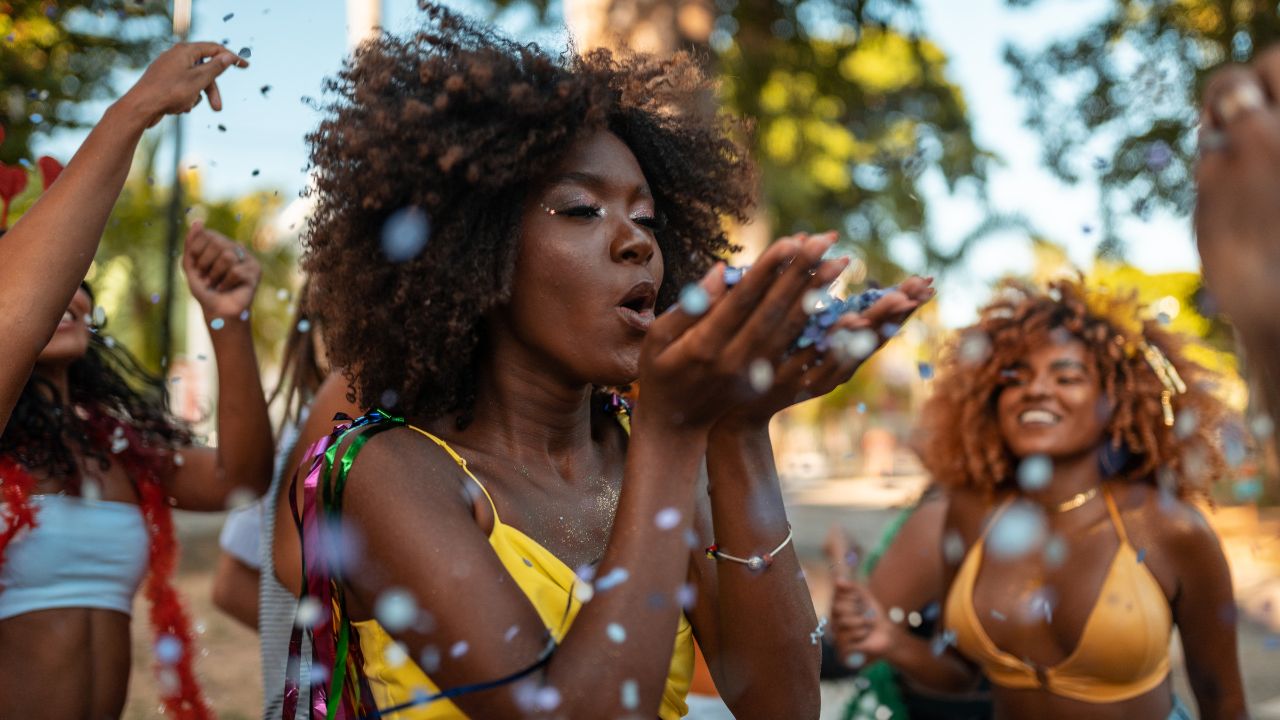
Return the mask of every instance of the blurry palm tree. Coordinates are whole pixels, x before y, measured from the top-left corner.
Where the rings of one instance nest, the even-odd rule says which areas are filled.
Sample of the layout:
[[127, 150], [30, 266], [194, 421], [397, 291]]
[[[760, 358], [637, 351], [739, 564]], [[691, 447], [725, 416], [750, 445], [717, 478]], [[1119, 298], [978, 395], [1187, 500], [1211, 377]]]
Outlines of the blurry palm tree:
[[32, 137], [59, 129], [88, 127], [80, 112], [83, 102], [114, 98], [113, 71], [144, 66], [153, 56], [159, 44], [169, 38], [168, 0], [0, 0], [0, 124], [6, 129], [0, 147], [0, 161], [11, 164], [32, 157]]

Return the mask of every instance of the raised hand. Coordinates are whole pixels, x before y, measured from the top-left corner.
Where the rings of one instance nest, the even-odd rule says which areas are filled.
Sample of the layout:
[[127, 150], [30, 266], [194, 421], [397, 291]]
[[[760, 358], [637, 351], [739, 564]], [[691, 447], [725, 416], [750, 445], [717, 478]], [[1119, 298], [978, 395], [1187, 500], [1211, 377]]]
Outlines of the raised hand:
[[[768, 248], [731, 292], [726, 292], [722, 265], [718, 264], [699, 282], [710, 307], [703, 313], [692, 313], [678, 304], [653, 323], [643, 345], [640, 366], [641, 400], [636, 409], [642, 414], [661, 414], [667, 422], [707, 429], [725, 415], [759, 395], [751, 389], [748, 374], [752, 361], [762, 356], [761, 345], [769, 346], [765, 354], [779, 357], [804, 325], [803, 294], [817, 283], [831, 282], [843, 267], [843, 261], [822, 262], [822, 256], [835, 240], [833, 235], [802, 239], [784, 238]], [[784, 328], [793, 326], [789, 339]]]
[[1229, 65], [1216, 71], [1206, 86], [1201, 128], [1201, 155], [1196, 174], [1198, 195], [1195, 216], [1195, 227], [1206, 283], [1217, 303], [1245, 333], [1258, 332], [1273, 338], [1277, 333], [1274, 309], [1280, 300], [1280, 287], [1274, 282], [1274, 269], [1280, 265], [1280, 104], [1280, 48], [1272, 48], [1260, 55], [1251, 66]]
[[[863, 362], [892, 336], [889, 327], [900, 325], [921, 305], [933, 296], [932, 280], [913, 276], [888, 292], [863, 313], [844, 315], [829, 329], [826, 342], [812, 345], [788, 356], [783, 352], [795, 338], [807, 319], [802, 310], [778, 325], [772, 336], [755, 347], [757, 354], [749, 371], [756, 397], [728, 414], [725, 419], [734, 422], [765, 423], [776, 413], [790, 406], [827, 393], [849, 380]], [[827, 261], [813, 276], [809, 289], [820, 289], [831, 283], [848, 262], [844, 260]]]
[[133, 87], [122, 97], [119, 103], [139, 113], [147, 127], [154, 126], [164, 115], [187, 113], [200, 103], [202, 93], [208, 96], [211, 109], [221, 111], [222, 102], [216, 78], [233, 65], [242, 68], [248, 67], [248, 62], [221, 45], [207, 42], [179, 43], [156, 58]]
[[239, 317], [250, 308], [261, 276], [261, 267], [254, 256], [232, 240], [196, 221], [191, 227], [186, 238], [182, 266], [192, 293], [208, 319], [220, 318], [226, 321]]

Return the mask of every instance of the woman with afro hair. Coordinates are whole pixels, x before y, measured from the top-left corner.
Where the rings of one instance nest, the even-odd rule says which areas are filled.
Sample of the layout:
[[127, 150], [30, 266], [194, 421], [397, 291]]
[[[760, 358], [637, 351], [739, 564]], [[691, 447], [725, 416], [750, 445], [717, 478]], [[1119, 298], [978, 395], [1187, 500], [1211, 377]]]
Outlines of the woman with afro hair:
[[[278, 504], [275, 558], [281, 580], [304, 595], [298, 619], [312, 631], [293, 638], [295, 652], [314, 640], [287, 689], [286, 717], [300, 704], [331, 717], [681, 717], [697, 638], [722, 696], [738, 717], [813, 718], [819, 714], [817, 620], [792, 544], [766, 427], [777, 410], [829, 391], [851, 375], [860, 360], [816, 345], [790, 352], [806, 323], [804, 295], [832, 283], [848, 260], [822, 260], [835, 235], [785, 237], [766, 250], [730, 291], [720, 259], [732, 250], [722, 223], [747, 217], [756, 178], [728, 120], [714, 113], [710, 87], [692, 59], [570, 52], [558, 59], [425, 3], [425, 21], [411, 36], [382, 36], [364, 45], [328, 87], [327, 117], [310, 137], [317, 206], [307, 234], [305, 264], [333, 366], [345, 368], [357, 404], [376, 408], [300, 472], [296, 493]], [[901, 320], [932, 292], [917, 277], [861, 317], [848, 315], [834, 331]], [[636, 384], [635, 410], [609, 389]]]
[[1010, 282], [983, 311], [979, 323], [962, 331], [938, 373], [933, 396], [922, 410], [921, 455], [928, 472], [947, 492], [939, 498], [943, 541], [931, 559], [900, 572], [931, 575], [909, 607], [945, 597], [931, 608], [941, 627], [932, 641], [912, 635], [869, 591], [846, 579], [838, 580], [832, 614], [840, 656], [855, 663], [884, 658], [916, 682], [943, 692], [974, 688], [979, 671], [990, 680], [997, 718], [1190, 718], [1189, 710], [1173, 695], [1169, 653], [1171, 632], [1176, 624], [1201, 718], [1242, 718], [1246, 712], [1236, 646], [1235, 608], [1229, 571], [1215, 534], [1189, 500], [1205, 493], [1224, 471], [1221, 433], [1239, 431], [1225, 424], [1225, 410], [1211, 393], [1207, 373], [1184, 357], [1180, 343], [1154, 320], [1143, 320], [1133, 297], [1059, 280], [1043, 290]]

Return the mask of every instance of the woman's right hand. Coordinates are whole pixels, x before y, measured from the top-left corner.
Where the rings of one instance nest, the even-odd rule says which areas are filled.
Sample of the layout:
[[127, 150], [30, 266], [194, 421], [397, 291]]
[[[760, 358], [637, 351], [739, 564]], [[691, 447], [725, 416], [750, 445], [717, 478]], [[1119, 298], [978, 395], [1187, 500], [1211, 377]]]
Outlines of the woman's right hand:
[[248, 67], [248, 62], [221, 45], [208, 42], [177, 43], [153, 61], [135, 85], [118, 101], [119, 105], [129, 108], [148, 127], [154, 126], [164, 115], [187, 113], [199, 104], [202, 93], [208, 96], [210, 105], [215, 112], [221, 110], [222, 102], [216, 78], [232, 65], [242, 68]]
[[718, 263], [698, 282], [707, 299], [705, 313], [691, 313], [678, 303], [653, 322], [642, 347], [639, 383], [641, 388], [640, 415], [677, 426], [706, 430], [723, 416], [758, 396], [748, 381], [750, 364], [762, 359], [776, 366], [791, 342], [778, 340], [798, 336], [807, 318], [802, 306], [805, 292], [831, 283], [847, 263], [843, 259], [823, 261], [822, 257], [835, 241], [834, 233], [799, 239], [783, 238], [767, 248], [731, 292], [727, 292], [723, 264]]
[[846, 578], [835, 578], [830, 623], [833, 632], [834, 644], [842, 661], [855, 668], [883, 657], [889, 652], [897, 628], [884, 611], [879, 602], [867, 587], [856, 581]]

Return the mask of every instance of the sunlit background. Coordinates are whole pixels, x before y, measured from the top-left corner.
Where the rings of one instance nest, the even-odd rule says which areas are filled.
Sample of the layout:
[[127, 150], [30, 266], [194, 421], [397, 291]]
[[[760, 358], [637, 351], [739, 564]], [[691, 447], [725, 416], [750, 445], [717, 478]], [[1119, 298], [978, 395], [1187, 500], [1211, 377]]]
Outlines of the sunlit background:
[[[1201, 340], [1193, 357], [1223, 374], [1222, 395], [1241, 412], [1252, 413], [1230, 331], [1205, 308], [1189, 219], [1197, 92], [1207, 69], [1227, 59], [1245, 60], [1280, 34], [1280, 16], [1263, 4], [1173, 0], [570, 0], [448, 3], [521, 39], [553, 48], [626, 45], [659, 53], [691, 48], [720, 82], [725, 110], [754, 118], [753, 150], [764, 172], [756, 220], [735, 232], [749, 255], [783, 233], [834, 228], [842, 233], [840, 249], [858, 258], [845, 279], [849, 288], [894, 283], [910, 272], [936, 276], [939, 296], [843, 390], [790, 412], [773, 429], [802, 552], [815, 553], [826, 523], [857, 507], [869, 514], [911, 501], [925, 481], [905, 443], [932, 376], [932, 362], [948, 331], [972, 321], [995, 280], [1009, 275], [1042, 279], [1077, 269], [1095, 282], [1136, 291], [1154, 316]], [[167, 286], [166, 242], [195, 217], [249, 245], [262, 259], [266, 275], [255, 306], [255, 329], [269, 384], [293, 310], [299, 235], [308, 216], [306, 135], [319, 121], [324, 79], [376, 25], [396, 33], [415, 26], [417, 6], [408, 0], [193, 1], [189, 36], [245, 51], [253, 67], [222, 77], [223, 112], [202, 106], [147, 133], [91, 274], [112, 333], [156, 371], [164, 370], [176, 405], [188, 417], [207, 420], [213, 392], [207, 331], [180, 281]], [[69, 159], [93, 122], [175, 32], [172, 4], [148, 1], [0, 2], [0, 121], [6, 129], [0, 162], [31, 170], [31, 181], [12, 201], [15, 218], [39, 195], [38, 156]], [[1280, 556], [1273, 505], [1280, 495], [1264, 456], [1243, 452], [1212, 516], [1224, 540], [1244, 611], [1247, 688], [1257, 717], [1280, 717], [1280, 681], [1266, 677], [1267, 652], [1280, 647]], [[136, 688], [131, 712], [147, 717], [151, 695]], [[201, 594], [199, 571], [191, 570], [188, 592]], [[874, 540], [880, 520], [854, 530]], [[253, 698], [228, 709], [250, 717]], [[225, 664], [210, 660], [205, 672], [224, 673]], [[183, 190], [174, 202], [175, 168]]]

